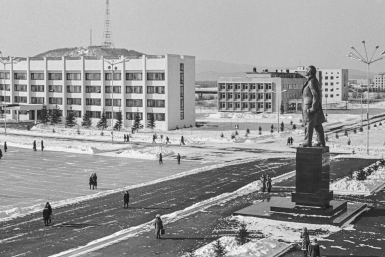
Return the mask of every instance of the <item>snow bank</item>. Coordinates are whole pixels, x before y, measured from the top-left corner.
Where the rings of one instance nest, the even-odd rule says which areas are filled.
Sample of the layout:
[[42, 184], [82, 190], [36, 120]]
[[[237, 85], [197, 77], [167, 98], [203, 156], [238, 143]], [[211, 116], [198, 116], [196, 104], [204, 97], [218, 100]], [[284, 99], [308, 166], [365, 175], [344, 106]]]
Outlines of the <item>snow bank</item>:
[[141, 158], [139, 159], [155, 159], [159, 158], [159, 153], [163, 153], [162, 154], [163, 157], [172, 155], [176, 154], [173, 151], [169, 150], [164, 147], [145, 147], [147, 148], [139, 149], [134, 149], [126, 150], [118, 154], [118, 157]]

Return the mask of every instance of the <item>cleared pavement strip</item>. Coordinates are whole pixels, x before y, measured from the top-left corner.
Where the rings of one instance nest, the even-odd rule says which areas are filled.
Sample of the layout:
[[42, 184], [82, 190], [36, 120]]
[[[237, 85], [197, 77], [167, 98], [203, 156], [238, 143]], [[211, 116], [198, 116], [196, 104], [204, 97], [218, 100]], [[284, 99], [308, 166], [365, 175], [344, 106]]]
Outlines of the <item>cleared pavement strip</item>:
[[[147, 232], [153, 229], [153, 221], [150, 221], [143, 224], [131, 228], [125, 229], [103, 238], [93, 241], [87, 245], [83, 246], [50, 256], [53, 257], [74, 257], [79, 256], [108, 246], [119, 242], [126, 239], [134, 236], [137, 234]], [[218, 204], [222, 202], [230, 200], [238, 196], [251, 193], [252, 192], [259, 189], [258, 185], [254, 189], [256, 190], [246, 190], [242, 193], [243, 189], [259, 183], [259, 181], [255, 181], [231, 193], [225, 193], [196, 204], [189, 207], [183, 210], [168, 214], [162, 216], [165, 221], [164, 224], [171, 223], [205, 209]], [[271, 179], [275, 182], [280, 181], [289, 177], [293, 176], [294, 172], [293, 171], [273, 178]], [[267, 169], [272, 169], [266, 165], [260, 165], [263, 169], [263, 166], [267, 167]]]

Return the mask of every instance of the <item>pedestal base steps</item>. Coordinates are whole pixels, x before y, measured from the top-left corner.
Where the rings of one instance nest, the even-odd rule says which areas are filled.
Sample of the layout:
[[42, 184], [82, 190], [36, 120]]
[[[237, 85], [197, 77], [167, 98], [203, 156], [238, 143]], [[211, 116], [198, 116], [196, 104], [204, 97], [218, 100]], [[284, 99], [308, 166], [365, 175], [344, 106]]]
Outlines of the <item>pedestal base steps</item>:
[[328, 208], [321, 208], [305, 206], [299, 206], [292, 202], [290, 198], [278, 197], [271, 197], [264, 201], [257, 203], [233, 213], [233, 215], [247, 216], [292, 222], [320, 224], [328, 224], [338, 226], [342, 226], [347, 221], [366, 208], [366, 204], [358, 203], [348, 203], [345, 201], [331, 201]]

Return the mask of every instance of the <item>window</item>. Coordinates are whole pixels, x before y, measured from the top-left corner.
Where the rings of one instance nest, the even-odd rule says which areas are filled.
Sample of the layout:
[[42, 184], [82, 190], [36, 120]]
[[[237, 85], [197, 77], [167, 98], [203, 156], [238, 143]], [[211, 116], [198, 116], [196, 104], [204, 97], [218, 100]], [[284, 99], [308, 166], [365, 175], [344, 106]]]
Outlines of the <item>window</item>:
[[143, 120], [143, 113], [141, 112], [126, 112], [126, 119], [129, 120], [135, 120], [135, 117], [138, 116], [139, 116], [139, 119], [142, 120]]
[[184, 120], [184, 112], [180, 112], [180, 120]]
[[27, 85], [25, 85], [16, 84], [14, 85], [14, 89], [15, 91], [19, 91], [26, 92], [27, 90]]
[[248, 94], [247, 93], [243, 93], [242, 96], [242, 100], [248, 99]]
[[328, 76], [325, 76], [325, 79], [328, 79]]
[[336, 94], [336, 96], [339, 96], [339, 94]]
[[27, 103], [27, 97], [25, 96], [15, 96], [14, 98], [14, 102], [17, 103]]
[[256, 99], [256, 94], [255, 93], [251, 93], [250, 95], [250, 99]]
[[235, 89], [240, 89], [241, 87], [242, 86], [238, 83], [235, 84]]
[[[114, 107], [115, 106], [121, 106], [121, 99], [113, 99]], [[107, 106], [111, 106], [112, 100], [112, 99], [105, 99], [105, 105]]]
[[253, 84], [250, 84], [250, 89], [254, 90], [255, 88], [256, 90], [256, 86], [253, 82]]
[[62, 73], [48, 73], [48, 79], [51, 80], [62, 80]]
[[[76, 110], [72, 110], [74, 114], [75, 117], [81, 117], [81, 111]], [[68, 116], [71, 110], [67, 110], [67, 116]]]
[[264, 89], [263, 84], [259, 83], [258, 84], [257, 83], [258, 87], [259, 90]]
[[333, 92], [333, 88], [332, 89], [331, 87], [330, 92]]
[[244, 83], [242, 83], [242, 90], [248, 90], [248, 84]]
[[249, 102], [250, 108], [256, 108], [256, 106], [255, 102], [251, 102], [250, 104]]
[[[113, 93], [121, 93], [121, 86], [113, 86]], [[111, 93], [112, 86], [105, 86], [105, 93]]]
[[263, 94], [258, 94], [258, 100], [263, 100]]
[[272, 94], [270, 93], [266, 93], [265, 96], [266, 101], [268, 99], [272, 99]]
[[81, 98], [67, 98], [67, 104], [70, 105], [81, 105]]
[[10, 85], [8, 84], [0, 84], [0, 90], [10, 91]]
[[126, 99], [126, 106], [129, 107], [143, 107], [143, 100], [141, 99]]
[[101, 93], [101, 86], [86, 86], [86, 93]]
[[232, 108], [233, 104], [231, 103], [227, 103], [227, 108]]
[[81, 80], [81, 74], [79, 73], [67, 73], [67, 80]]
[[271, 103], [265, 103], [265, 108], [267, 109], [271, 109], [271, 105], [272, 107]]
[[60, 92], [61, 94], [62, 90], [62, 86], [60, 85], [49, 85], [49, 92]]
[[10, 73], [9, 72], [5, 72], [4, 74], [4, 72], [0, 72], [0, 79], [10, 79]]
[[44, 73], [31, 73], [31, 80], [44, 80]]
[[[184, 99], [180, 99], [180, 110], [184, 110]], [[165, 106], [161, 106], [159, 107], [163, 107]], [[158, 107], [160, 106], [155, 106]]]
[[330, 79], [334, 79], [332, 75], [330, 78]]
[[90, 98], [86, 98], [86, 105], [101, 106], [101, 99]]
[[101, 73], [87, 73], [85, 74], [86, 80], [101, 80]]
[[14, 79], [21, 80], [26, 80], [27, 78], [27, 74], [25, 73], [14, 73]]
[[163, 86], [148, 86], [147, 89], [147, 94], [165, 94], [165, 87]]
[[325, 86], [328, 86], [328, 82], [325, 82]]
[[228, 93], [228, 99], [232, 99], [233, 97], [233, 93]]
[[220, 102], [221, 108], [225, 108], [226, 104], [225, 102], [221, 102], [221, 104]]
[[330, 97], [333, 97], [333, 94], [331, 94]]
[[56, 104], [61, 105], [63, 104], [62, 99], [63, 98], [58, 97], [60, 98], [53, 97], [49, 97], [49, 104]]
[[34, 92], [44, 92], [44, 85], [31, 85], [31, 91]]
[[242, 108], [248, 108], [248, 103], [244, 103], [246, 102], [242, 103]]
[[266, 89], [272, 89], [272, 84], [268, 83], [270, 84], [266, 84]]
[[126, 93], [130, 93], [141, 94], [143, 93], [143, 87], [141, 86], [126, 86]]
[[184, 86], [180, 86], [180, 97], [182, 97], [183, 99], [184, 95]]
[[182, 63], [180, 63], [180, 71], [184, 71], [184, 64]]
[[81, 93], [81, 86], [71, 86], [67, 85], [67, 93]]
[[328, 94], [325, 94], [326, 99], [328, 96]]
[[227, 84], [227, 90], [232, 90], [233, 88], [233, 84]]
[[147, 113], [147, 119], [150, 120], [152, 115], [154, 115], [154, 119], [157, 121], [165, 121], [165, 113]]
[[147, 107], [158, 107], [160, 108], [165, 107], [165, 100], [159, 100], [151, 99], [147, 99]]
[[154, 73], [147, 73], [147, 80], [151, 81], [155, 80], [162, 81], [160, 80], [165, 80], [165, 73], [156, 72]]
[[330, 86], [333, 86], [333, 82], [332, 83], [331, 81]]
[[184, 75], [182, 71], [180, 74], [180, 84], [184, 84]]
[[[114, 81], [119, 80], [121, 80], [121, 73], [119, 72], [114, 72]], [[112, 73], [105, 73], [105, 80], [107, 81], [111, 81], [112, 79]]]
[[224, 83], [220, 83], [219, 85], [220, 89], [226, 89], [226, 85]]
[[226, 98], [226, 94], [225, 93], [221, 93], [220, 95], [220, 99], [225, 99]]
[[142, 80], [142, 73], [138, 73], [140, 72], [136, 73], [126, 73], [126, 80], [138, 80], [136, 81]]
[[10, 96], [0, 96], [0, 101], [3, 102], [10, 102]]
[[87, 116], [91, 118], [101, 118], [101, 112], [99, 111], [86, 111]]
[[235, 108], [240, 108], [240, 103], [235, 103]]
[[326, 89], [323, 91], [328, 92], [328, 88], [324, 88]]
[[31, 103], [34, 104], [44, 104], [44, 97], [31, 97]]

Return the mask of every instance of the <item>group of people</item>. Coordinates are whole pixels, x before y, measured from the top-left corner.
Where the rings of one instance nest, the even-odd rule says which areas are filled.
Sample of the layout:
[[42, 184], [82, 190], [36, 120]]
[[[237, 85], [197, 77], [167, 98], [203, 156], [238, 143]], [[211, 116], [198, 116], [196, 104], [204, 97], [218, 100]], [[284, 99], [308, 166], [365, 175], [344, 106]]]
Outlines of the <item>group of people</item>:
[[[33, 150], [36, 151], [37, 151], [36, 140], [34, 140], [33, 145]], [[42, 139], [41, 141], [41, 151], [45, 150], [44, 149], [44, 144]]]
[[293, 145], [294, 139], [292, 137], [288, 137], [287, 141], [287, 145]]
[[89, 178], [89, 185], [91, 190], [91, 185], [93, 190], [96, 189], [97, 189], [97, 174], [95, 173], [91, 173], [90, 177]]
[[261, 183], [261, 191], [264, 192], [265, 192], [267, 188], [267, 192], [271, 192], [272, 184], [272, 180], [270, 176], [268, 175], [264, 176], [266, 175], [263, 174], [260, 179]]
[[[162, 153], [159, 153], [159, 164], [163, 164], [163, 158]], [[180, 154], [178, 152], [177, 157], [177, 163], [180, 164], [181, 158]]]
[[304, 227], [302, 233], [301, 231], [300, 237], [302, 241], [301, 245], [301, 249], [304, 253], [304, 257], [321, 257], [320, 251], [320, 247], [317, 242], [317, 240], [318, 239], [314, 238], [312, 243], [310, 243], [310, 237], [306, 227]]
[[124, 134], [124, 142], [130, 142], [130, 134]]
[[48, 201], [43, 210], [43, 218], [45, 225], [46, 226], [50, 225], [52, 222], [52, 208]]

